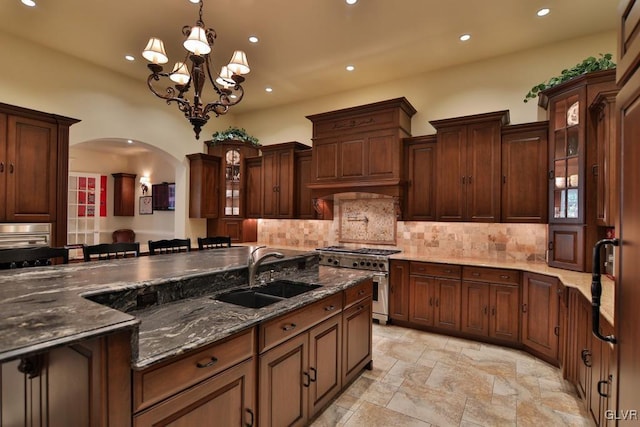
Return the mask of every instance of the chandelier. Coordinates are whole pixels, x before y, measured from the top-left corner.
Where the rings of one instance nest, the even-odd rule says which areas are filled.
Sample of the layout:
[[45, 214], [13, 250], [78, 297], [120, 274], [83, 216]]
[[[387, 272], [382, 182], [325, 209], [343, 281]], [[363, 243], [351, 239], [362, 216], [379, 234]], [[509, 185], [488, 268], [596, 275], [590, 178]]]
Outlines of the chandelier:
[[[163, 41], [155, 37], [150, 39], [142, 54], [150, 63], [146, 65], [152, 71], [147, 80], [148, 88], [158, 97], [166, 100], [167, 104], [174, 102], [192, 125], [197, 139], [203, 126], [208, 122], [210, 112], [215, 113], [216, 117], [227, 113], [230, 107], [239, 103], [243, 99], [244, 91], [241, 85], [245, 79], [243, 75], [250, 72], [245, 52], [236, 50], [233, 54], [230, 62], [221, 68], [220, 72], [215, 79], [212, 75], [212, 66], [210, 54], [216, 37], [216, 32], [210, 28], [206, 28], [202, 18], [203, 10], [203, 1], [199, 0], [199, 18], [193, 27], [187, 25], [182, 28], [183, 35], [187, 37], [183, 44], [187, 52], [183, 62], [176, 62], [171, 72], [163, 72], [162, 64], [168, 63]], [[204, 86], [207, 78], [211, 84], [217, 98], [211, 102], [204, 104], [202, 100]], [[174, 83], [173, 87], [169, 86], [163, 91], [156, 90], [153, 85], [153, 81], [160, 81], [160, 77], [167, 77]], [[193, 87], [192, 101], [186, 97]], [[189, 60], [190, 66], [186, 65]]]

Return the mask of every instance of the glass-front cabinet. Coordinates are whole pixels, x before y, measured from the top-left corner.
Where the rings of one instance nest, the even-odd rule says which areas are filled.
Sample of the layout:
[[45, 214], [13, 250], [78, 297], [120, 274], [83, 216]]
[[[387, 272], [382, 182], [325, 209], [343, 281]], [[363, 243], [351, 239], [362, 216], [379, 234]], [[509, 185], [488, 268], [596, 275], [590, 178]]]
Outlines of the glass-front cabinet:
[[225, 154], [225, 193], [224, 216], [240, 216], [240, 197], [241, 159], [240, 151], [235, 146], [227, 150]]

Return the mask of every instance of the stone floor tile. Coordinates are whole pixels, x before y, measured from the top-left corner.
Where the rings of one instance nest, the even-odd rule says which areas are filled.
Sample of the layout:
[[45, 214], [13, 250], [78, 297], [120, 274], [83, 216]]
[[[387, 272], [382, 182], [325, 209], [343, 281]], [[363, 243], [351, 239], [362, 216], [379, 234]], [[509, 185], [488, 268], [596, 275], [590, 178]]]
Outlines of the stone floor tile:
[[382, 407], [366, 402], [349, 418], [344, 427], [389, 427], [393, 426], [414, 427], [430, 427], [430, 424], [407, 415], [400, 413], [388, 408]]

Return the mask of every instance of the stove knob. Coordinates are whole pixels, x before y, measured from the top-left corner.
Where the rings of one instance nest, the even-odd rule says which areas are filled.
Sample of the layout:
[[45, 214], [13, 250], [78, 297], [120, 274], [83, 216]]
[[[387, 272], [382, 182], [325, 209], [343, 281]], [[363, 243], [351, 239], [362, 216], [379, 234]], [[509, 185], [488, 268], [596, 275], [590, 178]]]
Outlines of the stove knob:
[[379, 266], [381, 270], [382, 271], [386, 270], [385, 269], [385, 265], [384, 264], [380, 264]]
[[360, 261], [360, 266], [364, 266], [365, 265], [364, 261]]
[[333, 263], [335, 265], [339, 265], [339, 261], [338, 260], [334, 260]]
[[367, 267], [371, 266], [371, 262], [367, 262], [366, 265]]
[[328, 263], [332, 263], [333, 262], [332, 258], [329, 258], [327, 259]]
[[377, 263], [374, 262], [372, 265], [374, 266], [372, 267], [377, 267]]
[[357, 262], [353, 262], [353, 267], [357, 267], [358, 265], [358, 263]]

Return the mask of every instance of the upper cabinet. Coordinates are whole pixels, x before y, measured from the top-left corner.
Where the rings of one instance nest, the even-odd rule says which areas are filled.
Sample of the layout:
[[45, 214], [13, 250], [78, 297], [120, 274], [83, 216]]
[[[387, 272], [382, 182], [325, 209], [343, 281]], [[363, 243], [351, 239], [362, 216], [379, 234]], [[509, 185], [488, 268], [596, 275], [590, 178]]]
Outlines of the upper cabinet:
[[437, 129], [437, 168], [436, 215], [438, 221], [500, 222], [501, 150], [501, 128], [509, 122], [508, 110], [489, 113], [441, 120], [429, 121]]
[[53, 223], [52, 245], [61, 246], [66, 244], [67, 189], [68, 175], [69, 127], [79, 120], [0, 103], [0, 196], [0, 222], [46, 222]]
[[[609, 172], [599, 165], [598, 151], [616, 150], [607, 144], [615, 144], [615, 131], [612, 111], [605, 105], [608, 94], [616, 90], [615, 69], [586, 74], [544, 91], [540, 94], [539, 105], [548, 108], [549, 128], [549, 265], [579, 271], [591, 271], [591, 257], [587, 256], [596, 241], [604, 236], [603, 230], [598, 228], [598, 215], [604, 216], [605, 181], [598, 182], [600, 178], [607, 179]], [[598, 212], [598, 197], [602, 197], [602, 212]], [[604, 152], [600, 156], [604, 162]]]
[[311, 191], [308, 187], [308, 185], [311, 181], [312, 149], [308, 149], [303, 151], [297, 151], [295, 154], [297, 177], [295, 184], [296, 188], [297, 210], [297, 214], [296, 218], [303, 219], [316, 219], [318, 215], [314, 207], [311, 195]]
[[547, 223], [547, 165], [548, 121], [537, 122], [507, 126], [502, 128], [502, 175], [501, 222], [528, 223]]
[[217, 218], [219, 214], [219, 195], [220, 157], [199, 153], [186, 155], [190, 162], [190, 182], [189, 213], [189, 218]]
[[263, 201], [262, 218], [294, 218], [296, 209], [296, 183], [297, 176], [295, 168], [296, 165], [295, 156], [296, 151], [308, 150], [309, 147], [298, 142], [290, 142], [286, 143], [264, 146], [262, 148], [262, 193]]
[[404, 139], [406, 181], [407, 185], [406, 194], [406, 203], [403, 218], [407, 220], [435, 221], [435, 217], [436, 163], [436, 135], [429, 135]]
[[371, 104], [309, 116], [306, 117], [313, 122], [312, 176], [310, 187], [314, 198], [326, 196], [345, 191], [371, 191], [400, 197], [403, 185], [402, 178], [402, 138], [410, 136], [411, 118], [416, 111], [404, 97]]

